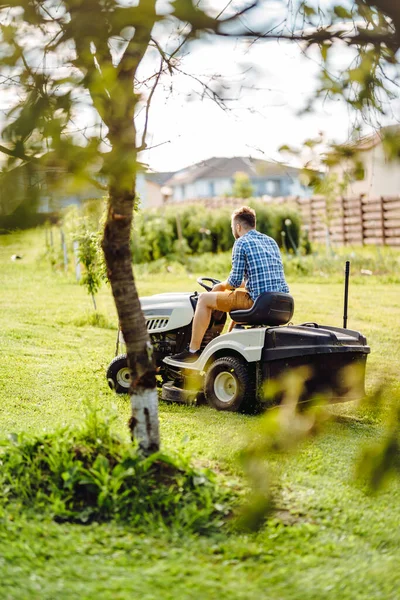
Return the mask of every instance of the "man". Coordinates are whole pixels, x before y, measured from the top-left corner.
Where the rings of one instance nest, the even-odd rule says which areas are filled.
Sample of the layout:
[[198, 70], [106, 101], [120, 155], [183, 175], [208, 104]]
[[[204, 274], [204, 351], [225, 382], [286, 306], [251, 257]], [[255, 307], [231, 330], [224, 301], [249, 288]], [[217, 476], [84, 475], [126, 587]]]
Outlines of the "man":
[[190, 344], [188, 349], [171, 357], [175, 361], [192, 362], [197, 360], [201, 352], [201, 343], [209, 325], [213, 310], [228, 312], [240, 309], [250, 309], [257, 297], [264, 292], [279, 292], [288, 293], [289, 289], [285, 280], [280, 252], [278, 246], [274, 240], [256, 230], [256, 213], [252, 208], [244, 206], [233, 212], [231, 221], [232, 233], [236, 240], [232, 252], [232, 267], [231, 272], [227, 280], [214, 286], [211, 292], [207, 292], [200, 294], [194, 317]]

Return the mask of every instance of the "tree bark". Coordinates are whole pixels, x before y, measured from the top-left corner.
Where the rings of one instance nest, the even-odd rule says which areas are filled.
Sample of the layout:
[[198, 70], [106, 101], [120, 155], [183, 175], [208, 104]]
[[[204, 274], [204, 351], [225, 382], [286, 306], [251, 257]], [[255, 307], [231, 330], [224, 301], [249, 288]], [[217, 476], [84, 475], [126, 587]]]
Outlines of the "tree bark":
[[138, 441], [140, 450], [147, 455], [159, 450], [160, 445], [158, 415], [158, 398], [156, 384], [156, 370], [151, 345], [134, 280], [130, 244], [130, 238], [135, 194], [135, 190], [127, 191], [117, 186], [110, 186], [108, 213], [104, 231], [102, 246], [106, 261], [108, 276], [110, 282], [122, 332], [126, 343], [128, 365], [131, 372], [131, 385], [129, 390], [132, 409], [132, 414], [129, 424], [132, 436]]
[[366, 4], [372, 7], [376, 7], [380, 11], [390, 17], [393, 23], [395, 31], [395, 35], [397, 42], [399, 48], [400, 44], [400, 6], [397, 0], [365, 0]]
[[[137, 163], [137, 154], [135, 112], [138, 98], [134, 88], [134, 82], [137, 70], [147, 50], [151, 37], [151, 32], [156, 20], [156, 0], [140, 0], [138, 6], [146, 10], [147, 18], [135, 27], [135, 34], [128, 44], [120, 61], [115, 68], [116, 81], [111, 94], [108, 89], [104, 88], [101, 100], [107, 103], [107, 111], [102, 117], [108, 129], [108, 136], [112, 149], [105, 162], [105, 169], [109, 177], [109, 204], [102, 245], [121, 329], [126, 343], [128, 364], [131, 374], [130, 397], [132, 409], [132, 415], [129, 424], [133, 438], [138, 440], [140, 450], [145, 454], [150, 454], [159, 450], [160, 445], [158, 415], [158, 397], [156, 385], [156, 369], [151, 344], [136, 288], [133, 273], [130, 240], [135, 194], [135, 182]], [[109, 66], [109, 53], [107, 45], [103, 47], [97, 43], [97, 60]], [[94, 104], [97, 97], [96, 87], [92, 94]]]

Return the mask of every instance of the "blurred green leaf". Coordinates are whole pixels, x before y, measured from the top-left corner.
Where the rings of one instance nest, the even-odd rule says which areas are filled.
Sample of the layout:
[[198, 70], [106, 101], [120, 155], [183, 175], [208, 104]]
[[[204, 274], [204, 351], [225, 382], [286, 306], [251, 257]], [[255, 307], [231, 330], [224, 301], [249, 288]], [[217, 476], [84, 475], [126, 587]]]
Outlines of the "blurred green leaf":
[[333, 10], [334, 14], [341, 19], [351, 19], [352, 17], [352, 12], [348, 10], [345, 6], [341, 5], [334, 5]]

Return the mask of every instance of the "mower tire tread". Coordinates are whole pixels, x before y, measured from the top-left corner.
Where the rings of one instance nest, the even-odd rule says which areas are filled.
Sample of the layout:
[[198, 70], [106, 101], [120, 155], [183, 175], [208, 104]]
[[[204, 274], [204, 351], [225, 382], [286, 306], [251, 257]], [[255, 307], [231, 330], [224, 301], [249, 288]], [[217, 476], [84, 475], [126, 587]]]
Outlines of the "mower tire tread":
[[110, 388], [118, 394], [127, 394], [129, 391], [130, 383], [129, 368], [128, 370], [127, 355], [125, 354], [121, 354], [113, 359], [109, 365], [107, 369], [106, 377]]
[[[204, 387], [204, 393], [208, 404], [217, 410], [235, 412], [252, 412], [255, 404], [256, 394], [255, 374], [252, 366], [248, 364], [245, 360], [235, 356], [219, 357], [210, 365], [206, 373]], [[231, 386], [231, 390], [222, 401], [221, 397], [221, 393], [216, 392], [217, 381], [227, 377], [227, 384]], [[229, 396], [230, 392], [232, 395], [231, 399]]]

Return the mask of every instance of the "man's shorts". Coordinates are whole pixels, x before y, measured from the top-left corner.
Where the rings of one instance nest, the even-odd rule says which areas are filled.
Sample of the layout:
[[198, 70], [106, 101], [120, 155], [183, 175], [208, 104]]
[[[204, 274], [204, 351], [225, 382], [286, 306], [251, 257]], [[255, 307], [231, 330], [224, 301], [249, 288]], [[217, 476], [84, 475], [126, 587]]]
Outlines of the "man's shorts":
[[217, 310], [225, 312], [229, 312], [235, 310], [246, 310], [252, 308], [253, 302], [248, 292], [244, 288], [240, 288], [231, 291], [216, 292], [217, 296], [216, 307]]

